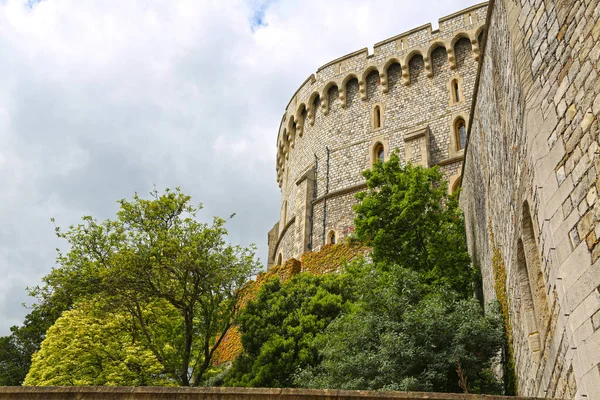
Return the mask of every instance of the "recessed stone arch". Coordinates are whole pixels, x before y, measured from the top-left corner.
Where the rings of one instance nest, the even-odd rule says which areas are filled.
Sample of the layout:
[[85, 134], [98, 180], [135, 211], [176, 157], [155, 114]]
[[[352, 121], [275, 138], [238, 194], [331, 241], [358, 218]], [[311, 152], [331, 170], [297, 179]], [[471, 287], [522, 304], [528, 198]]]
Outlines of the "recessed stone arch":
[[443, 42], [437, 42], [429, 48], [429, 57], [431, 60], [431, 77], [439, 74], [443, 72], [444, 68], [448, 68], [448, 57], [447, 53], [446, 46]]
[[389, 90], [389, 69], [394, 65], [398, 65], [399, 68], [401, 66], [400, 61], [397, 57], [392, 57], [392, 58], [386, 61], [386, 62], [381, 69], [380, 74], [380, 82], [382, 86], [382, 89], [383, 93], [387, 93]]
[[348, 108], [352, 107], [359, 98], [359, 88], [360, 86], [357, 77], [352, 77], [354, 78], [349, 79], [345, 86], [346, 96], [346, 107]]
[[471, 53], [472, 55], [472, 48], [471, 39], [466, 33], [457, 35], [453, 40], [453, 47], [456, 59], [456, 64], [457, 68], [461, 68], [468, 60]]
[[316, 114], [318, 110], [320, 103], [320, 96], [319, 92], [313, 92], [309, 98], [308, 103], [308, 110], [307, 117], [309, 120], [310, 125], [314, 125], [316, 117]]
[[336, 99], [339, 98], [339, 94], [338, 85], [336, 82], [329, 82], [324, 88], [321, 96], [322, 100], [321, 105], [322, 103], [322, 108], [324, 115], [327, 115], [334, 104]]
[[448, 154], [449, 158], [461, 157], [464, 156], [464, 148], [460, 148], [459, 136], [459, 132], [457, 131], [457, 127], [460, 122], [464, 123], [466, 129], [468, 126], [468, 116], [462, 113], [455, 113], [449, 121], [448, 131], [450, 134], [449, 136], [450, 138], [448, 150]]
[[337, 243], [338, 236], [335, 230], [330, 230], [328, 234], [327, 235], [327, 244], [329, 244], [333, 245]]
[[289, 119], [288, 125], [287, 129], [288, 133], [287, 135], [290, 148], [292, 149], [295, 147], [296, 131], [296, 124], [295, 117], [292, 115]]
[[538, 245], [537, 236], [534, 229], [534, 222], [530, 210], [529, 202], [525, 201], [522, 206], [521, 229], [521, 235], [517, 244], [517, 272], [521, 297], [521, 305], [524, 317], [523, 325], [526, 329], [527, 340], [532, 354], [540, 354], [546, 334], [546, 327], [549, 316], [545, 282], [541, 266], [541, 260]]
[[406, 55], [401, 65], [403, 83], [405, 86], [409, 85], [411, 81], [410, 76], [410, 63], [414, 57], [420, 57], [421, 60], [423, 60], [423, 52], [419, 49], [414, 49]]
[[409, 59], [408, 63], [409, 75], [409, 82], [414, 83], [419, 82], [419, 79], [422, 79], [424, 68], [425, 70], [425, 65], [423, 56], [421, 52], [417, 52], [412, 55]]
[[362, 100], [367, 100], [369, 96], [368, 97], [367, 78], [377, 75], [377, 87], [379, 84], [379, 72], [378, 67], [374, 65], [369, 65], [363, 72], [359, 81], [359, 91]]
[[373, 70], [365, 77], [366, 89], [366, 101], [374, 98], [376, 94], [379, 87], [380, 79], [380, 75], [378, 70]]
[[449, 193], [452, 194], [456, 193], [460, 188], [462, 181], [462, 177], [459, 173], [450, 177], [449, 182]]
[[448, 91], [449, 97], [449, 106], [453, 106], [457, 104], [465, 104], [464, 87], [464, 82], [462, 76], [458, 74], [454, 74], [448, 82], [446, 86]]
[[339, 98], [341, 103], [341, 107], [344, 108], [347, 106], [347, 97], [348, 93], [347, 86], [350, 81], [355, 80], [358, 82], [358, 75], [351, 73], [347, 75], [346, 75], [342, 81], [338, 89], [339, 93]]
[[330, 81], [325, 85], [323, 87], [320, 94], [321, 103], [321, 107], [323, 114], [324, 115], [328, 115], [330, 107], [331, 102], [330, 104], [328, 93], [329, 95], [329, 90], [333, 87], [337, 88], [338, 84], [334, 81]]
[[476, 30], [476, 31], [474, 36], [477, 40], [480, 48], [482, 45], [485, 32], [485, 25], [483, 25]]
[[371, 111], [371, 125], [373, 130], [375, 131], [383, 128], [385, 120], [384, 104], [380, 102], [376, 102], [378, 103], [373, 104]]

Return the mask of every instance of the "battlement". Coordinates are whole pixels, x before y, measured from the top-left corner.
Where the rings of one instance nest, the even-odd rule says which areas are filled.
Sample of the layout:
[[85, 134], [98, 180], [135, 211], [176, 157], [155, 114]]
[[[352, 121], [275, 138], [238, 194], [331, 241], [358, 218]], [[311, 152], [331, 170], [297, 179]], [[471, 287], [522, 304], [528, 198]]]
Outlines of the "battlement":
[[431, 56], [432, 52], [441, 46], [447, 51], [447, 58], [451, 69], [456, 69], [456, 58], [453, 45], [464, 37], [471, 42], [474, 60], [479, 60], [479, 44], [484, 27], [487, 8], [487, 1], [470, 7], [439, 19], [439, 29], [433, 30], [429, 23], [376, 43], [372, 54], [365, 48], [340, 57], [325, 64], [307, 78], [293, 95], [282, 118], [277, 139], [277, 178], [280, 186], [285, 163], [290, 148], [294, 148], [296, 135], [301, 136], [306, 122], [314, 125], [316, 109], [319, 105], [324, 116], [329, 113], [328, 101], [322, 101], [333, 86], [337, 89], [342, 108], [346, 108], [346, 84], [353, 79], [358, 80], [361, 99], [367, 100], [366, 77], [375, 71], [379, 74], [380, 83], [383, 93], [388, 92], [388, 69], [395, 64], [399, 64], [402, 71], [402, 84], [406, 86], [410, 85], [410, 62], [415, 57], [422, 58], [428, 78], [434, 77]]

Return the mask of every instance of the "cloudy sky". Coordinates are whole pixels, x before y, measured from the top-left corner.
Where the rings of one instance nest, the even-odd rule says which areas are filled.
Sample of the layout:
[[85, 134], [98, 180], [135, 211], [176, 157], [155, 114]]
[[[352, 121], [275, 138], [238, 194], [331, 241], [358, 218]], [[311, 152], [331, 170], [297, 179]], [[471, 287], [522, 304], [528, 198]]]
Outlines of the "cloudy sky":
[[279, 191], [275, 177], [275, 144], [278, 125], [291, 95], [310, 74], [327, 61], [430, 21], [437, 27], [437, 19], [477, 2], [472, 0], [392, 0], [370, 1], [348, 0], [267, 0], [261, 1], [157, 0], [0, 0], [0, 336], [8, 333], [11, 325], [20, 324], [27, 311], [21, 304], [31, 302], [24, 289], [35, 285], [54, 266], [55, 248], [66, 246], [55, 238], [50, 218], [54, 217], [60, 227], [75, 223], [85, 214], [102, 219], [112, 217], [117, 209], [115, 201], [139, 193], [148, 193], [155, 183], [159, 189], [178, 186], [204, 204], [203, 217], [237, 215], [228, 225], [232, 243], [257, 243], [261, 260], [265, 260], [267, 232], [278, 218]]

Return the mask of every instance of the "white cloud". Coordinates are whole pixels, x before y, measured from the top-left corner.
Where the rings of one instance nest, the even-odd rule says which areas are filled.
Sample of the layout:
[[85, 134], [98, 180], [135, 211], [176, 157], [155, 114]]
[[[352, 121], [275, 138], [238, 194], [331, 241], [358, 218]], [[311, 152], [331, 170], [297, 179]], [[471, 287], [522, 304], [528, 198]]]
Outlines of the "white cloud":
[[54, 216], [61, 227], [74, 223], [85, 213], [104, 219], [115, 215], [117, 198], [130, 197], [133, 192], [147, 193], [155, 182], [159, 188], [180, 186], [205, 206], [203, 216], [238, 214], [229, 225], [232, 242], [259, 244], [261, 259], [266, 259], [266, 235], [278, 217], [279, 192], [275, 179], [275, 139], [284, 108], [299, 84], [320, 66], [332, 59], [471, 5], [468, 0], [408, 2], [388, 1], [225, 1], [169, 0], [126, 1], [110, 0], [44, 0], [29, 7], [26, 0], [0, 0], [0, 235], [0, 335], [7, 333], [10, 326], [21, 322], [26, 310], [19, 305], [27, 300], [24, 287], [36, 285], [54, 264], [55, 247], [65, 245], [56, 239], [49, 219]]

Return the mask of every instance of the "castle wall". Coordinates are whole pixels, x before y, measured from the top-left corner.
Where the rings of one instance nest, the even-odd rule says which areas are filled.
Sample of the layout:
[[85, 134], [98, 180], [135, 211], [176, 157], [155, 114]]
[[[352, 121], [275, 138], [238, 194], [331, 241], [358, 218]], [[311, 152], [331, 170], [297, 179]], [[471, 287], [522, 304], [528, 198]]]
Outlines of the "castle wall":
[[[282, 119], [277, 141], [277, 177], [281, 190], [281, 212], [277, 235], [269, 234], [269, 267], [292, 257], [297, 257], [308, 250], [319, 250], [334, 231], [337, 242], [352, 233], [354, 194], [365, 187], [361, 173], [375, 162], [375, 148], [380, 144], [384, 146], [386, 159], [394, 151], [398, 151], [402, 160], [427, 166], [440, 165], [447, 180], [454, 182], [459, 178], [464, 150], [460, 150], [455, 133], [455, 121], [460, 117], [467, 122], [475, 83], [480, 39], [487, 7], [485, 2], [439, 20], [439, 30], [432, 31], [431, 25], [426, 25], [376, 44], [371, 55], [364, 49], [328, 63], [308, 78], [293, 96]], [[452, 80], [459, 83], [459, 100], [454, 102]], [[376, 123], [375, 106], [380, 110], [380, 127]]]
[[561, 398], [600, 398], [600, 225], [600, 204], [598, 200], [600, 161], [598, 154], [600, 99], [599, 61], [600, 55], [600, 3], [596, 0], [497, 0], [491, 2], [486, 43], [483, 53], [466, 154], [460, 199], [465, 215], [469, 250], [475, 264], [481, 268], [485, 301], [498, 298], [506, 302], [520, 395]]

